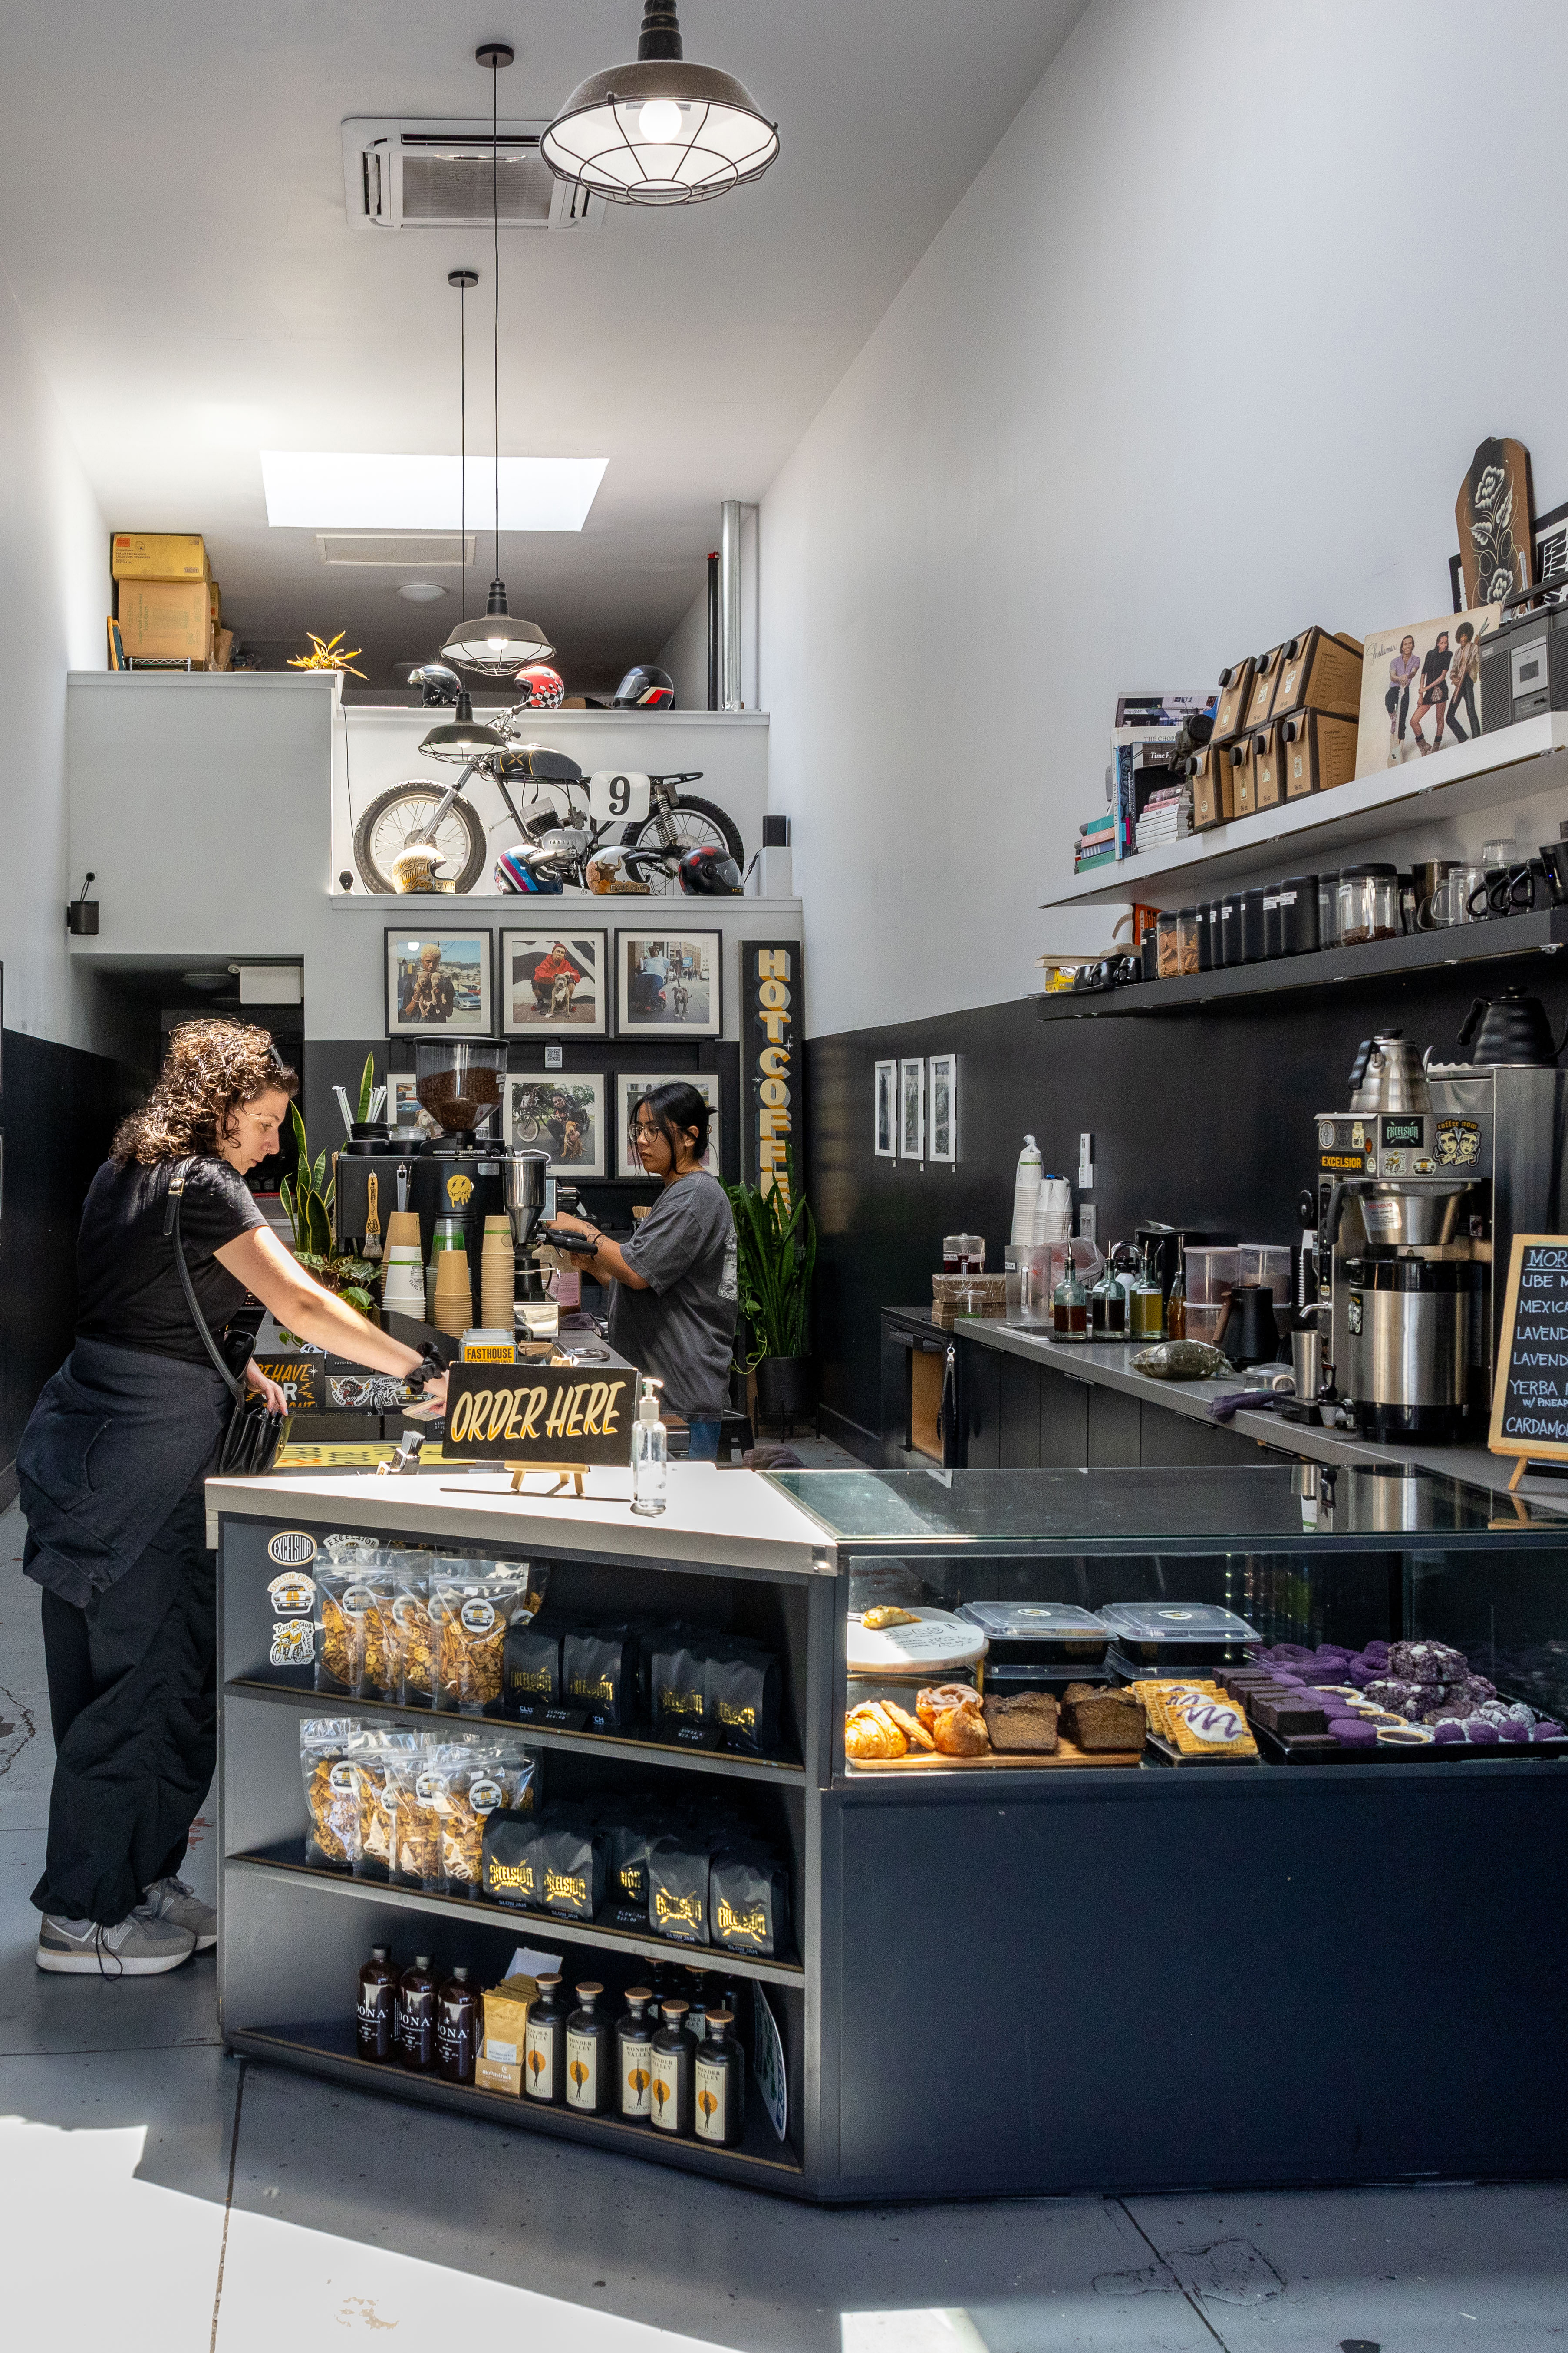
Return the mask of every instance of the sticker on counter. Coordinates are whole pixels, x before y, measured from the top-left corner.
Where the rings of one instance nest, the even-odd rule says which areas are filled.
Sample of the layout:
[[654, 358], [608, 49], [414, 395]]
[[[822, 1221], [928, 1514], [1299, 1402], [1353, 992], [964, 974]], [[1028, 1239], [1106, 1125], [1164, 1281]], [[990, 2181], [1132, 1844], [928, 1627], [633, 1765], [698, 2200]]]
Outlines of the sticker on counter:
[[316, 1588], [313, 1579], [302, 1575], [292, 1574], [277, 1577], [267, 1587], [268, 1597], [275, 1615], [282, 1618], [310, 1612], [313, 1607]]
[[279, 1667], [298, 1667], [311, 1665], [314, 1655], [314, 1628], [312, 1620], [297, 1618], [274, 1623], [268, 1656], [269, 1664]]
[[315, 1559], [317, 1549], [316, 1540], [307, 1532], [297, 1530], [278, 1531], [269, 1540], [267, 1548], [268, 1557], [280, 1567], [304, 1567]]

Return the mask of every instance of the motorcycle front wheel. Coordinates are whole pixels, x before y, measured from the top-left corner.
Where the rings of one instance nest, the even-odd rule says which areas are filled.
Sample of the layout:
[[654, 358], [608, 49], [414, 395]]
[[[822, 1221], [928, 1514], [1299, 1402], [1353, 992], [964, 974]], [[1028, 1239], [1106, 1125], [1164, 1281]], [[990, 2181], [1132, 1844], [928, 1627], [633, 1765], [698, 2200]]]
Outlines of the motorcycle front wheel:
[[[744, 871], [744, 853], [741, 833], [728, 814], [717, 805], [697, 797], [678, 796], [668, 816], [655, 808], [638, 827], [626, 828], [623, 847], [647, 852], [668, 848], [661, 824], [668, 829], [668, 853], [677, 861], [692, 850], [710, 847], [724, 851]], [[679, 872], [658, 867], [641, 869], [654, 895], [681, 895]]]
[[[447, 788], [430, 780], [411, 780], [388, 788], [369, 804], [353, 830], [353, 854], [360, 879], [369, 892], [395, 894], [394, 861], [408, 841], [428, 839], [426, 829]], [[454, 801], [435, 839], [443, 874], [454, 876], [456, 893], [472, 892], [485, 869], [488, 848], [483, 824], [468, 802], [460, 796]]]

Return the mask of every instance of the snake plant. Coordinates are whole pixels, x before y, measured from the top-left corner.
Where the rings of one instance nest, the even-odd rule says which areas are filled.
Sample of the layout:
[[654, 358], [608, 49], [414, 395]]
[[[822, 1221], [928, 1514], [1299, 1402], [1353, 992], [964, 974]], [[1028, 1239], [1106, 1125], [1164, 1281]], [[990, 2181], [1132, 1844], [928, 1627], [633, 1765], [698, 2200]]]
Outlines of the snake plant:
[[808, 1352], [810, 1305], [817, 1241], [815, 1218], [795, 1179], [793, 1149], [786, 1149], [783, 1169], [765, 1196], [748, 1184], [726, 1187], [736, 1226], [739, 1303], [750, 1327], [752, 1351], [741, 1368], [751, 1372], [765, 1357], [804, 1357]]

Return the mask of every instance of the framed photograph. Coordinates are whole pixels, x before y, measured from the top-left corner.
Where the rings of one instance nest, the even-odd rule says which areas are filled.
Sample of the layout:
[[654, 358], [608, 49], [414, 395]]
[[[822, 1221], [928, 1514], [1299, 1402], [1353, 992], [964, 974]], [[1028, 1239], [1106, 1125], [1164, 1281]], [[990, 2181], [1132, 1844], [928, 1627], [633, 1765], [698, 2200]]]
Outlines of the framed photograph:
[[925, 1157], [925, 1062], [923, 1059], [906, 1059], [900, 1063], [900, 1157], [905, 1160], [921, 1162]]
[[411, 936], [405, 931], [388, 928], [384, 934], [387, 1028], [388, 1036], [428, 1036], [436, 1034], [479, 1037], [492, 1036], [492, 934], [489, 930]]
[[440, 1133], [437, 1124], [418, 1101], [416, 1074], [412, 1072], [389, 1073], [390, 1099], [386, 1113], [389, 1125], [397, 1128], [417, 1128], [424, 1138], [433, 1137]]
[[877, 1061], [874, 1067], [874, 1156], [892, 1159], [897, 1157], [896, 1103], [897, 1099], [897, 1062], [891, 1060]]
[[957, 1156], [957, 1056], [952, 1052], [929, 1059], [929, 1130], [928, 1156], [932, 1162], [955, 1163]]
[[621, 1177], [647, 1181], [646, 1173], [632, 1144], [630, 1133], [633, 1108], [640, 1099], [662, 1085], [679, 1082], [694, 1086], [711, 1109], [709, 1150], [701, 1166], [715, 1176], [721, 1174], [719, 1147], [721, 1110], [720, 1081], [716, 1073], [663, 1073], [621, 1072], [616, 1080], [617, 1137], [616, 1172]]
[[661, 1036], [717, 1037], [721, 1034], [721, 934], [717, 931], [689, 931], [677, 935], [641, 931], [616, 931], [616, 941], [617, 1034], [623, 1037]]
[[500, 937], [501, 1035], [600, 1037], [607, 1032], [606, 976], [607, 934], [602, 931], [563, 930], [557, 933], [544, 930], [502, 930]]
[[548, 1175], [554, 1176], [603, 1179], [609, 1174], [605, 1155], [606, 1074], [576, 1072], [542, 1079], [536, 1075], [507, 1074], [505, 1103], [506, 1139], [509, 1146], [545, 1149], [550, 1155]]

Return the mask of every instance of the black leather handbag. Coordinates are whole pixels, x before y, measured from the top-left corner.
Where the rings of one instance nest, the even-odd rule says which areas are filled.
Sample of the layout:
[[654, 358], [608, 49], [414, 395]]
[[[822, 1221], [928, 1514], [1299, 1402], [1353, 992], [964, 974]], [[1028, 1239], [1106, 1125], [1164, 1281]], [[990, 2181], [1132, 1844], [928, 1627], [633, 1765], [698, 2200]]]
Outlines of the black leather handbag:
[[246, 1385], [243, 1376], [255, 1335], [252, 1328], [237, 1324], [230, 1327], [239, 1363], [233, 1367], [214, 1336], [199, 1306], [183, 1248], [180, 1221], [184, 1188], [192, 1163], [188, 1160], [177, 1165], [171, 1176], [163, 1232], [172, 1239], [180, 1280], [189, 1311], [207, 1353], [234, 1400], [220, 1443], [214, 1475], [227, 1477], [260, 1476], [271, 1470], [283, 1440], [289, 1417], [268, 1410], [258, 1395]]

